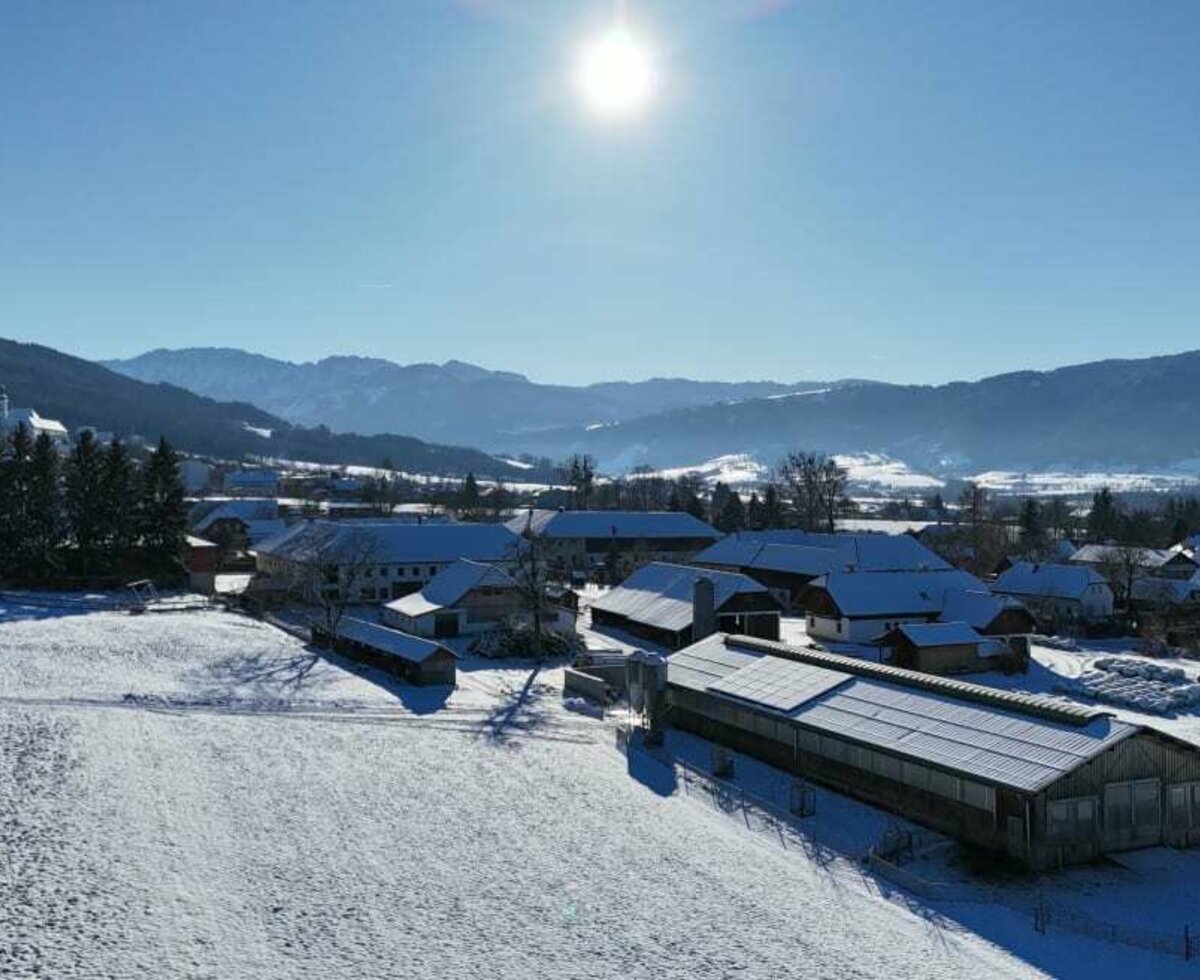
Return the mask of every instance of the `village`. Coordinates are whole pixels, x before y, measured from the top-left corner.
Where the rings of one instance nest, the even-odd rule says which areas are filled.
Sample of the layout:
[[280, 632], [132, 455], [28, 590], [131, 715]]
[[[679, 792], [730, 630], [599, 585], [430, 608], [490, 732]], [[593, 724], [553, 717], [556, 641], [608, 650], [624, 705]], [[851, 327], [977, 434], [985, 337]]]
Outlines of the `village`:
[[[139, 517], [130, 540], [94, 534], [76, 488], [96, 452], [101, 473], [123, 442], [90, 429], [77, 431], [5, 402], [4, 524], [10, 548], [0, 596], [0, 701], [18, 710], [27, 695], [65, 710], [88, 704], [113, 710], [265, 717], [418, 718], [505, 744], [517, 738], [579, 738], [624, 758], [626, 778], [658, 800], [703, 791], [723, 815], [738, 810], [752, 839], [766, 827], [800, 841], [835, 840], [830, 856], [874, 884], [1060, 975], [1080, 944], [1117, 949], [1115, 964], [1186, 963], [1198, 952], [1189, 917], [1194, 848], [1200, 843], [1200, 566], [1191, 529], [1163, 548], [1100, 535], [1120, 526], [1121, 504], [1100, 492], [1086, 509], [1045, 503], [1046, 517], [1021, 504], [1013, 523], [985, 518], [978, 488], [966, 488], [957, 505], [929, 504], [941, 517], [897, 532], [895, 516], [872, 515], [847, 497], [845, 472], [820, 454], [793, 453], [760, 492], [648, 477], [604, 478], [586, 457], [567, 461], [559, 487], [510, 487], [483, 481], [200, 459], [159, 448], [131, 467], [130, 488], [158, 471], [168, 530]], [[36, 547], [13, 533], [12, 508], [27, 514], [39, 457], [66, 487], [57, 535]], [[240, 621], [289, 652], [247, 661], [229, 636]], [[44, 937], [8, 949], [9, 967], [47, 965]], [[970, 911], [984, 896], [1006, 909], [1003, 939]], [[335, 691], [368, 680], [372, 694], [312, 700], [315, 680]], [[75, 657], [99, 664], [81, 683], [53, 681], [50, 649], [68, 677], [80, 676]], [[113, 660], [112, 641], [140, 650], [134, 669]], [[55, 915], [35, 888], [22, 900], [29, 914]], [[1142, 514], [1124, 525], [1180, 529]], [[212, 650], [183, 636], [221, 636]], [[7, 802], [29, 821], [30, 798]], [[1189, 504], [1170, 501], [1173, 526]], [[176, 662], [176, 646], [198, 660]]]

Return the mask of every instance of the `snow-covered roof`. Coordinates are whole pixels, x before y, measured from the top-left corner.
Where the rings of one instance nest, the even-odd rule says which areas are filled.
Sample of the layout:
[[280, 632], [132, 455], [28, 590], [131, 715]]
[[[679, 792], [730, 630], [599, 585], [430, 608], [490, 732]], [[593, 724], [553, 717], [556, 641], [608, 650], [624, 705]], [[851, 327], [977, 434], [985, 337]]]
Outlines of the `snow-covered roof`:
[[1139, 601], [1169, 604], [1183, 604], [1196, 601], [1200, 596], [1200, 576], [1187, 580], [1156, 577], [1139, 577], [1132, 582], [1132, 598]]
[[752, 594], [770, 595], [766, 588], [743, 574], [705, 569], [669, 563], [657, 562], [645, 565], [635, 572], [620, 585], [595, 601], [592, 608], [623, 616], [636, 622], [672, 631], [685, 629], [692, 624], [694, 588], [700, 578], [710, 579], [714, 585], [714, 606], [717, 611], [737, 594]]
[[910, 535], [864, 534], [828, 534], [789, 530], [742, 532], [726, 536], [696, 556], [698, 562], [731, 567], [766, 570], [814, 576], [838, 569], [854, 569], [862, 571], [948, 569], [949, 564]]
[[1078, 550], [1078, 546], [1075, 542], [1064, 538], [1056, 543], [1053, 550], [1056, 559], [1062, 561], [1069, 561]]
[[951, 568], [937, 571], [833, 572], [814, 581], [810, 587], [826, 591], [844, 616], [852, 618], [882, 618], [893, 615], [916, 614], [940, 615], [950, 592], [987, 591], [986, 586], [978, 579], [964, 571]]
[[1117, 546], [1100, 544], [1089, 544], [1078, 549], [1070, 558], [1071, 563], [1096, 564], [1101, 565], [1111, 561], [1124, 562], [1126, 553], [1135, 556], [1138, 565], [1143, 568], [1159, 568], [1171, 562], [1177, 563], [1195, 564], [1189, 556], [1181, 552], [1168, 549], [1134, 548], [1128, 549]]
[[418, 637], [369, 621], [343, 616], [338, 625], [337, 632], [340, 637], [364, 644], [408, 662], [421, 664], [440, 652], [446, 652], [453, 656], [453, 651], [434, 641]]
[[[283, 534], [263, 542], [257, 549], [260, 554], [300, 561], [311, 561], [319, 551], [334, 553], [340, 549], [366, 550], [371, 564], [446, 564], [465, 558], [481, 561], [500, 561], [513, 556], [521, 540], [502, 524], [415, 524], [408, 521], [364, 520], [342, 521], [314, 520], [293, 527]], [[366, 548], [360, 547], [359, 541], [366, 542]]]
[[1094, 586], [1108, 586], [1107, 581], [1095, 570], [1084, 565], [1040, 564], [1022, 562], [1013, 566], [1000, 575], [993, 584], [994, 591], [1008, 594], [1058, 598], [1079, 599]]
[[[798, 725], [906, 758], [943, 767], [986, 782], [1034, 793], [1078, 768], [1140, 728], [1101, 713], [1058, 704], [1045, 699], [828, 654], [817, 653], [770, 642], [716, 634], [667, 658], [669, 684], [726, 698], [730, 689], [741, 690], [740, 699], [755, 703], [761, 710], [791, 719]], [[763, 671], [755, 661], [775, 651], [786, 655], [787, 660], [822, 668], [821, 683], [802, 673], [765, 690], [761, 698], [739, 683], [739, 673]], [[789, 693], [801, 695], [795, 708], [781, 709]], [[787, 690], [789, 679], [796, 691]]]
[[479, 588], [516, 588], [516, 582], [509, 574], [493, 565], [462, 559], [445, 568], [419, 591], [397, 599], [387, 604], [387, 608], [406, 616], [415, 618], [445, 608], [455, 606], [470, 592]]
[[250, 544], [256, 546], [281, 534], [288, 529], [288, 524], [284, 519], [253, 519], [245, 522], [246, 534]]
[[60, 421], [42, 417], [33, 408], [10, 408], [3, 422], [3, 428], [7, 430], [14, 430], [23, 422], [34, 436], [44, 432], [54, 438], [64, 439], [69, 436], [68, 430]]
[[191, 535], [185, 535], [185, 542], [188, 547], [194, 549], [209, 549], [219, 547], [217, 544], [206, 539]]
[[268, 470], [233, 470], [224, 475], [224, 485], [237, 487], [252, 486], [272, 486], [278, 484], [281, 478], [279, 472]]
[[984, 638], [965, 622], [948, 622], [900, 624], [896, 629], [917, 647], [932, 647], [962, 645], [978, 645], [984, 642]]
[[951, 590], [946, 593], [941, 611], [941, 618], [946, 622], [954, 621], [963, 622], [976, 629], [984, 629], [989, 625], [1003, 612], [1008, 609], [1025, 609], [1020, 601], [1011, 596], [995, 594], [986, 590]]
[[[231, 519], [240, 521], [244, 523], [257, 520], [272, 520], [277, 518], [279, 513], [278, 501], [270, 498], [246, 498], [223, 501], [200, 516], [193, 525], [193, 530], [202, 534], [219, 521]], [[206, 506], [202, 504], [197, 507]]]
[[571, 511], [543, 510], [521, 513], [507, 523], [507, 527], [517, 533], [524, 533], [528, 530], [535, 535], [550, 538], [612, 538], [623, 539], [702, 538], [716, 540], [721, 534], [708, 524], [689, 514], [681, 512]]

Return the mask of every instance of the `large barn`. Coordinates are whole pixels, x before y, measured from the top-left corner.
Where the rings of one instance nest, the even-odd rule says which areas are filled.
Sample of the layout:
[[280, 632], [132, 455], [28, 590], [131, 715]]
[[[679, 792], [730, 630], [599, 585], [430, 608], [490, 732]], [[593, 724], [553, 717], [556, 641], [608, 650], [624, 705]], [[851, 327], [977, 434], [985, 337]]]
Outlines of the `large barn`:
[[512, 532], [540, 539], [548, 558], [564, 568], [583, 573], [591, 573], [620, 557], [641, 564], [653, 561], [686, 561], [722, 536], [714, 528], [688, 513], [677, 512], [565, 511], [539, 509], [528, 511], [513, 518], [506, 525]]
[[1088, 861], [1106, 853], [1154, 845], [1194, 846], [1200, 842], [1200, 748], [1167, 735], [1088, 708], [747, 637], [716, 634], [668, 657], [667, 696], [670, 723], [874, 804], [969, 843], [1005, 854], [1035, 869]]
[[[690, 643], [695, 635], [708, 633], [715, 629], [777, 639], [779, 635], [781, 606], [765, 587], [742, 574], [657, 562], [644, 566], [591, 605], [592, 625], [615, 627], [675, 649]], [[703, 626], [694, 630], [698, 613]]]
[[795, 530], [744, 531], [726, 536], [696, 556], [695, 564], [744, 573], [767, 586], [788, 608], [799, 605], [805, 588], [814, 580], [833, 571], [921, 571], [950, 569], [948, 564], [914, 538], [908, 535], [815, 533]]
[[[462, 558], [488, 563], [509, 563], [514, 559], [522, 539], [500, 524], [415, 524], [408, 520], [367, 520], [345, 521], [314, 520], [293, 526], [284, 533], [256, 547], [257, 571], [280, 581], [299, 580], [318, 570], [334, 581], [345, 582], [350, 602], [386, 601], [418, 591], [442, 571]], [[345, 570], [353, 566], [356, 572], [350, 576]], [[332, 574], [334, 565], [341, 571]]]

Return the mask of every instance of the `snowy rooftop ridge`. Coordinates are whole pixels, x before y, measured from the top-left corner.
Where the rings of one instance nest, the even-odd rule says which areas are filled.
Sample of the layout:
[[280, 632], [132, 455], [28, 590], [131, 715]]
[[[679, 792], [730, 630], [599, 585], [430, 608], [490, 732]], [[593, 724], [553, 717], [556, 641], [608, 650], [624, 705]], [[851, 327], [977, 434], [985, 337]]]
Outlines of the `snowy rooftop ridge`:
[[1107, 581], [1095, 570], [1085, 565], [1039, 564], [1021, 562], [1008, 569], [997, 578], [993, 587], [995, 591], [1015, 595], [1048, 596], [1075, 599], [1081, 598], [1087, 590], [1095, 586], [1109, 587]]
[[521, 513], [504, 525], [514, 533], [523, 534], [527, 532], [546, 538], [651, 538], [717, 539], [721, 534], [702, 520], [684, 512], [588, 511], [566, 511], [539, 509]]
[[671, 630], [681, 630], [692, 624], [694, 588], [698, 579], [710, 579], [714, 585], [714, 608], [718, 610], [735, 595], [747, 593], [769, 595], [767, 588], [742, 573], [720, 571], [655, 561], [640, 568], [619, 585], [593, 603], [593, 608], [629, 618], [635, 621]]
[[458, 604], [471, 590], [478, 588], [516, 588], [517, 583], [509, 574], [496, 566], [465, 559], [460, 559], [439, 573], [419, 591], [392, 601], [386, 607], [405, 616], [416, 617]]

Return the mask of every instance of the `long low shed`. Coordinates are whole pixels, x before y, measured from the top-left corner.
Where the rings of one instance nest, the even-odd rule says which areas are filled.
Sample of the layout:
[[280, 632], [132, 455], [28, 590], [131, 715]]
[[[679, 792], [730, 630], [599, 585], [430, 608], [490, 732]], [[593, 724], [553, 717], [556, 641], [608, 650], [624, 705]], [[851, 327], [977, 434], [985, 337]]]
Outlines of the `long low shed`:
[[1153, 845], [1192, 846], [1200, 842], [1200, 748], [1162, 733], [1083, 707], [747, 637], [716, 634], [668, 658], [667, 693], [671, 723], [976, 845], [1011, 855], [1034, 869], [1083, 862], [1108, 852]]
[[456, 657], [450, 649], [435, 641], [411, 635], [373, 622], [343, 616], [338, 625], [335, 638], [316, 624], [312, 629], [314, 641], [326, 645], [351, 658], [378, 668], [415, 685], [456, 685]]

